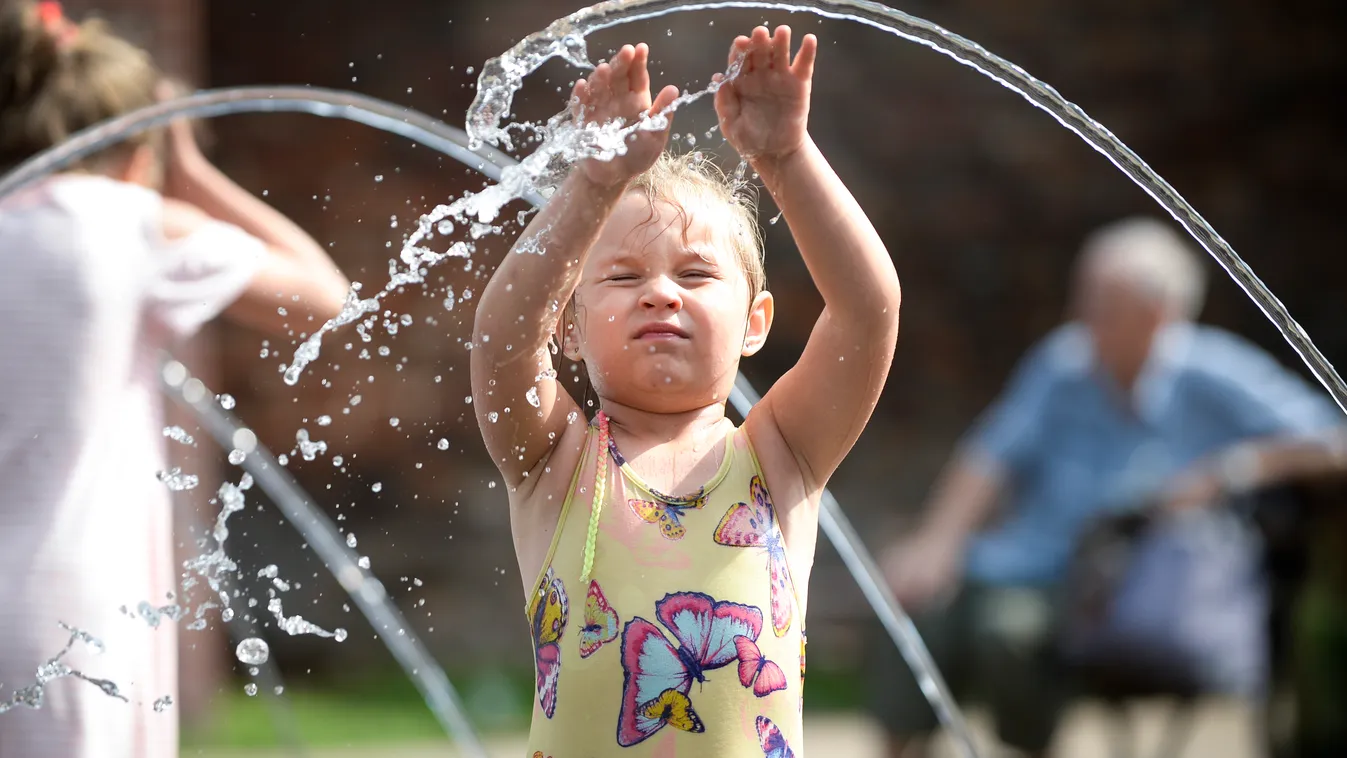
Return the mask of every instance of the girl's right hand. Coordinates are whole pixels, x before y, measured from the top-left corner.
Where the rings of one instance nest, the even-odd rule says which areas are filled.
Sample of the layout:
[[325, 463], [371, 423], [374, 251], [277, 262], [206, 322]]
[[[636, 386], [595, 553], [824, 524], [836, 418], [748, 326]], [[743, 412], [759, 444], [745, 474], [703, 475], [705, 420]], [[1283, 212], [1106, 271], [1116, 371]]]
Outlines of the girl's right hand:
[[[650, 91], [650, 80], [647, 68], [648, 47], [643, 43], [635, 46], [625, 45], [610, 62], [600, 63], [589, 78], [577, 80], [573, 89], [572, 108], [577, 121], [588, 123], [602, 123], [617, 119], [628, 125], [635, 123], [644, 114], [654, 114], [666, 107], [678, 96], [678, 88], [672, 85], [666, 86], [652, 102]], [[653, 165], [664, 149], [672, 122], [672, 113], [666, 114], [667, 122], [663, 130], [638, 129], [627, 138], [627, 152], [608, 161], [586, 159], [580, 163], [580, 169], [591, 182], [608, 187], [626, 183]]]

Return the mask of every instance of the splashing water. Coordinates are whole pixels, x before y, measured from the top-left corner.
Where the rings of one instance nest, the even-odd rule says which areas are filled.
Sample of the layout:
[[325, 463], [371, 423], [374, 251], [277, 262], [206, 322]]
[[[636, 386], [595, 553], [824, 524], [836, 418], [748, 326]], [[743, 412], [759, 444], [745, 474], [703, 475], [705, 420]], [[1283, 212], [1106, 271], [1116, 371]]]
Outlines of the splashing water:
[[[221, 507], [211, 534], [216, 544], [215, 550], [184, 562], [184, 568], [200, 577], [217, 596], [220, 601], [222, 618], [227, 621], [233, 617], [230, 595], [222, 584], [226, 576], [237, 571], [238, 567], [226, 554], [225, 545], [229, 536], [227, 521], [231, 515], [243, 509], [245, 502], [244, 491], [251, 487], [252, 479], [245, 472], [238, 486], [228, 482], [222, 483], [217, 493], [217, 499]], [[190, 589], [196, 581], [187, 577], [183, 583], [184, 589]]]
[[327, 450], [327, 444], [323, 441], [311, 441], [307, 429], [299, 429], [296, 433], [297, 448], [304, 460], [309, 461], [315, 460], [317, 455], [325, 454]]
[[39, 666], [36, 671], [34, 684], [16, 690], [8, 702], [0, 702], [0, 715], [17, 707], [37, 709], [42, 706], [45, 696], [45, 686], [56, 679], [69, 677], [83, 680], [97, 687], [107, 695], [126, 702], [127, 698], [121, 694], [117, 685], [113, 681], [91, 677], [62, 663], [61, 659], [72, 650], [76, 642], [81, 642], [98, 654], [105, 652], [105, 646], [101, 641], [84, 631], [61, 622], [57, 623], [70, 634], [69, 640], [62, 650]]
[[176, 604], [156, 607], [147, 601], [142, 601], [138, 604], [137, 611], [138, 616], [152, 628], [157, 628], [164, 619], [176, 622], [185, 616], [188, 611]]
[[177, 491], [184, 491], [194, 489], [200, 481], [196, 475], [188, 474], [183, 474], [179, 467], [175, 467], [167, 471], [160, 471], [156, 475], [160, 482], [164, 483], [170, 490]]
[[592, 68], [585, 53], [584, 38], [594, 31], [683, 11], [737, 8], [755, 8], [806, 12], [829, 18], [853, 21], [871, 26], [932, 49], [974, 69], [1015, 92], [1044, 111], [1108, 159], [1154, 199], [1226, 270], [1296, 351], [1343, 411], [1347, 413], [1347, 385], [1280, 301], [1210, 224], [1166, 181], [1110, 131], [1052, 88], [1020, 67], [992, 53], [976, 43], [935, 24], [869, 0], [797, 0], [789, 3], [758, 0], [725, 0], [717, 3], [682, 0], [607, 0], [575, 12], [524, 38], [507, 52], [485, 63], [477, 80], [477, 94], [467, 116], [466, 129], [472, 150], [487, 145], [511, 146], [503, 121], [510, 112], [514, 94], [522, 87], [523, 79], [552, 57], [559, 57], [580, 68]]
[[180, 426], [168, 426], [163, 428], [163, 435], [168, 438], [180, 443], [187, 445], [194, 445], [194, 438]]
[[[363, 340], [369, 341], [367, 330], [373, 326], [381, 299], [405, 285], [422, 283], [428, 269], [448, 259], [468, 259], [477, 251], [474, 242], [456, 241], [443, 253], [431, 249], [422, 244], [436, 234], [467, 226], [473, 240], [502, 232], [502, 227], [491, 225], [504, 206], [515, 200], [536, 196], [549, 197], [576, 162], [589, 158], [605, 161], [626, 153], [628, 139], [637, 131], [665, 129], [671, 112], [716, 91], [738, 75], [741, 61], [734, 61], [724, 73], [724, 78], [697, 91], [681, 94], [660, 112], [645, 115], [633, 122], [577, 123], [569, 109], [552, 117], [545, 125], [522, 124], [514, 126], [534, 132], [542, 142], [536, 150], [519, 162], [504, 167], [497, 181], [478, 192], [467, 192], [449, 204], [441, 204], [420, 218], [401, 249], [401, 271], [390, 264], [389, 282], [375, 296], [361, 301], [356, 294], [360, 286], [354, 283], [341, 313], [318, 329], [297, 348], [283, 376], [286, 384], [295, 385], [306, 367], [319, 357], [323, 337], [333, 330], [370, 314], [357, 328]], [[572, 51], [571, 61], [588, 67], [581, 38], [578, 47], [562, 41], [557, 49]], [[536, 236], [521, 240], [516, 250], [542, 253]], [[510, 144], [503, 128], [496, 140]], [[447, 309], [452, 309], [452, 295], [445, 301]]]
[[306, 620], [301, 615], [285, 616], [281, 599], [273, 596], [268, 602], [267, 608], [276, 619], [278, 627], [290, 635], [311, 634], [322, 637], [334, 638], [339, 642], [345, 639], [347, 634], [344, 629], [338, 628], [333, 631], [328, 631]]

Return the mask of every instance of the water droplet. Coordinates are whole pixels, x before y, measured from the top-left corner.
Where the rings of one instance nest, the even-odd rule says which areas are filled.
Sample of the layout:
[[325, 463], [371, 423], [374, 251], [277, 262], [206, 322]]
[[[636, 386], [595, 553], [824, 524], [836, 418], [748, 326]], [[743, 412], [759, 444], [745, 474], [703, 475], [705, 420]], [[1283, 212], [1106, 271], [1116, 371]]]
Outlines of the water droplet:
[[380, 183], [384, 180], [384, 176], [381, 174], [376, 176], [375, 175], [374, 180], [376, 183]]
[[250, 666], [257, 666], [266, 662], [269, 657], [269, 646], [265, 640], [256, 637], [252, 637], [243, 640], [237, 645], [235, 653], [238, 660], [243, 663]]
[[217, 398], [222, 408], [229, 410], [235, 408], [235, 400], [230, 394], [222, 394], [217, 396]]
[[198, 486], [199, 480], [196, 475], [187, 474], [183, 474], [180, 468], [175, 467], [167, 471], [161, 471], [156, 474], [157, 478], [171, 490], [176, 491], [181, 491], [190, 490]]
[[369, 569], [371, 564], [370, 559], [366, 556], [361, 556], [357, 562], [358, 566], [363, 569]]
[[443, 219], [437, 224], [437, 229], [440, 234], [447, 236], [453, 233], [455, 228], [454, 223], [448, 219]]
[[496, 488], [497, 484], [495, 481], [489, 481], [488, 484], [488, 488], [492, 489]]
[[375, 493], [381, 492], [383, 487], [381, 483], [375, 482], [371, 487], [371, 491]]
[[326, 426], [330, 425], [332, 420], [330, 416], [326, 415], [322, 415], [316, 419], [316, 423], [320, 426]]
[[246, 453], [243, 450], [235, 449], [228, 454], [228, 460], [230, 464], [239, 465], [243, 463], [246, 457]]
[[526, 392], [526, 399], [530, 405], [536, 408], [540, 407], [540, 400], [537, 388], [535, 387], [530, 387]]
[[494, 411], [488, 412], [488, 418], [489, 422], [493, 423], [497, 422], [499, 418], [499, 414]]
[[188, 445], [193, 444], [194, 440], [192, 436], [185, 431], [181, 426], [168, 426], [163, 428], [163, 435], [177, 442]]
[[357, 545], [357, 537], [353, 533], [349, 533], [346, 538], [346, 543], [348, 547], [355, 548]]
[[163, 712], [173, 705], [173, 697], [166, 695], [155, 700], [153, 704], [153, 710], [158, 713], [162, 713]]
[[447, 450], [449, 447], [449, 440], [442, 438], [438, 441], [437, 446], [439, 450]]
[[283, 694], [284, 690], [284, 686], [280, 685], [274, 686], [274, 693], [278, 696]]
[[249, 683], [245, 685], [244, 690], [247, 696], [251, 697], [256, 695], [258, 689], [256, 683]]
[[340, 642], [344, 641], [347, 638], [348, 634], [346, 630], [342, 628], [337, 628], [334, 632], [334, 637], [335, 641]]
[[395, 427], [399, 426], [400, 420], [398, 417], [390, 417], [389, 422], [390, 426]]

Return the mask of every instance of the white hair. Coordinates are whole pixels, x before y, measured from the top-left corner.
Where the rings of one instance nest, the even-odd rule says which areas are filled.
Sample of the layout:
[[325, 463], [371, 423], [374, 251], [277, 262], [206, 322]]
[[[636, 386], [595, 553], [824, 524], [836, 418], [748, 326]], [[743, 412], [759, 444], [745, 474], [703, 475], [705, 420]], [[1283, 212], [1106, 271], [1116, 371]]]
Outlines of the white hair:
[[1080, 260], [1082, 271], [1091, 274], [1106, 272], [1123, 278], [1138, 288], [1141, 293], [1170, 305], [1180, 317], [1194, 319], [1202, 309], [1206, 292], [1206, 274], [1200, 260], [1186, 240], [1169, 225], [1149, 217], [1133, 217], [1114, 222], [1095, 231], [1085, 240]]

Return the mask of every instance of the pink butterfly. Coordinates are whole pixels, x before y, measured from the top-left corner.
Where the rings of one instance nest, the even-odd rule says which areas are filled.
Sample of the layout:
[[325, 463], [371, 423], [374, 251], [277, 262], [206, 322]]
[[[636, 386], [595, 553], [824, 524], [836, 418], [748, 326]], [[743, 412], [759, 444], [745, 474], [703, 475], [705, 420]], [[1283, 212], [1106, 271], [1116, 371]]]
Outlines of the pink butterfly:
[[787, 685], [784, 673], [776, 663], [766, 659], [762, 654], [756, 642], [746, 637], [740, 636], [734, 639], [739, 662], [738, 672], [741, 683], [744, 687], [752, 687], [754, 694], [758, 697], [764, 697], [772, 692], [785, 689]]
[[586, 599], [584, 613], [584, 623], [579, 632], [579, 648], [581, 658], [586, 658], [593, 654], [603, 645], [615, 639], [618, 634], [619, 615], [611, 608], [597, 582], [591, 581]]
[[719, 544], [735, 547], [756, 547], [765, 549], [769, 557], [768, 566], [771, 595], [771, 611], [774, 633], [779, 637], [784, 636], [791, 626], [793, 614], [793, 585], [790, 575], [782, 535], [775, 521], [774, 509], [768, 492], [760, 477], [756, 475], [751, 478], [750, 490], [754, 504], [738, 503], [730, 507], [715, 530], [714, 539]]
[[795, 758], [794, 754], [777, 726], [767, 717], [759, 715], [756, 719], [756, 725], [759, 737], [760, 746], [763, 751], [765, 758]]
[[536, 688], [539, 703], [547, 717], [551, 718], [555, 711], [560, 665], [560, 641], [568, 620], [568, 601], [562, 580], [556, 576], [553, 569], [549, 567], [532, 600], [531, 614], [532, 618], [531, 631], [535, 648], [536, 672]]
[[738, 657], [735, 637], [757, 638], [762, 628], [762, 613], [758, 608], [729, 602], [717, 602], [704, 593], [683, 592], [667, 595], [655, 605], [657, 619], [672, 632], [677, 648], [657, 625], [640, 617], [633, 618], [625, 626], [622, 639], [623, 693], [617, 729], [617, 743], [624, 747], [638, 744], [669, 724], [689, 732], [703, 732], [702, 723], [693, 710], [688, 697], [693, 681], [706, 682], [705, 672], [725, 666]]

